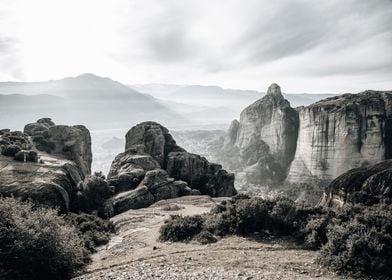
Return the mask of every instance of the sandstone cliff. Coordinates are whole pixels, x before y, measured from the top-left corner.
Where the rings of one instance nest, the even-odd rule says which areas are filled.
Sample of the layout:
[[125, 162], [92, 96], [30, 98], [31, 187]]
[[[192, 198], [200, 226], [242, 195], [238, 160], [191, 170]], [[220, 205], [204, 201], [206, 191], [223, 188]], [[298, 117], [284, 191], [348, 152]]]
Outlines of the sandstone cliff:
[[372, 164], [382, 160], [391, 158], [392, 154], [392, 92], [366, 91], [358, 94], [347, 94], [323, 100], [306, 107], [301, 108], [299, 112], [300, 123], [299, 132], [295, 157], [291, 165], [288, 177], [288, 182], [307, 182], [315, 178], [325, 181], [330, 181], [346, 171], [355, 168]]
[[283, 97], [280, 87], [276, 84], [272, 84], [268, 89], [267, 94], [262, 98], [249, 106], [243, 110], [240, 116], [240, 121], [233, 121], [224, 142], [223, 149], [217, 154], [218, 158], [224, 165], [237, 172], [245, 172], [248, 182], [259, 185], [273, 185], [282, 182], [286, 176], [287, 169], [294, 156], [298, 131], [298, 114], [296, 110], [290, 107], [290, 103]]

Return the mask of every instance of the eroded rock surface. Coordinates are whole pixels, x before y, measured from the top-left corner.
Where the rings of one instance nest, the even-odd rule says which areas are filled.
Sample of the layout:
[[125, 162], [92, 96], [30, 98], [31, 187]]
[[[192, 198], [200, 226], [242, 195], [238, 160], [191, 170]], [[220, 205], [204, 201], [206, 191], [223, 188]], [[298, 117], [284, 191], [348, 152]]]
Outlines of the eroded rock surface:
[[79, 166], [84, 174], [87, 175], [91, 173], [92, 154], [91, 149], [91, 137], [87, 128], [82, 125], [71, 126], [61, 125], [56, 125], [48, 118], [43, 118], [34, 123], [27, 124], [24, 129], [24, 132], [32, 137], [32, 141], [36, 146], [38, 150], [61, 155], [74, 162]]
[[211, 196], [231, 196], [237, 194], [234, 185], [234, 175], [227, 172], [218, 164], [209, 163], [204, 157], [189, 153], [177, 145], [174, 139], [166, 128], [155, 122], [144, 122], [131, 128], [126, 135], [126, 151], [118, 155], [113, 162], [108, 175], [108, 182], [115, 187], [117, 194], [108, 201], [108, 207], [112, 207], [114, 215], [130, 209], [136, 209], [148, 206], [157, 201], [186, 195], [201, 194], [207, 194]]
[[392, 195], [392, 160], [386, 160], [370, 166], [357, 168], [348, 171], [334, 179], [326, 189], [320, 202], [320, 206], [337, 207], [341, 206], [347, 203], [360, 203], [369, 205], [381, 202], [391, 203]]
[[222, 150], [218, 155], [218, 159], [232, 170], [239, 172], [245, 172], [249, 182], [258, 185], [274, 185], [280, 183], [285, 179], [288, 168], [294, 156], [295, 152], [299, 123], [297, 111], [291, 107], [289, 102], [283, 97], [280, 87], [276, 84], [272, 84], [268, 89], [267, 94], [262, 98], [249, 106], [243, 110], [240, 117], [240, 121], [233, 121], [226, 136]]
[[[43, 205], [51, 207], [59, 207], [61, 211], [65, 212], [69, 210], [71, 201], [73, 200], [77, 191], [77, 184], [82, 181], [85, 175], [75, 162], [60, 157], [36, 150], [33, 143], [29, 142], [27, 135], [21, 132], [10, 132], [0, 136], [0, 140], [6, 140], [1, 143], [9, 142], [9, 135], [18, 135], [18, 140], [11, 145], [21, 148], [14, 156], [4, 155], [0, 155], [0, 195], [19, 197], [23, 199], [30, 199]], [[2, 153], [6, 147], [4, 143], [1, 147]], [[24, 150], [27, 147], [32, 150]]]
[[392, 157], [392, 92], [366, 91], [358, 94], [347, 94], [323, 100], [301, 109], [299, 113], [300, 119], [300, 126], [295, 157], [292, 163], [288, 177], [289, 182], [306, 182], [314, 178], [330, 181], [346, 171], [351, 169], [373, 164]]

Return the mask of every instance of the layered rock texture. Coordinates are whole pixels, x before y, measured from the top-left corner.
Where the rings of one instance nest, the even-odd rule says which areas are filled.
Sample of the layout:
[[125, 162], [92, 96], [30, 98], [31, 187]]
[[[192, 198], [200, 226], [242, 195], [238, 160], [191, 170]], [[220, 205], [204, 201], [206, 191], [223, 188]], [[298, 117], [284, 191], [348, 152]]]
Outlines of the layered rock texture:
[[330, 181], [346, 171], [355, 168], [372, 164], [392, 157], [392, 92], [366, 91], [358, 94], [347, 94], [323, 100], [299, 110], [300, 125], [295, 158], [291, 165], [287, 181], [294, 182], [306, 182], [315, 178], [325, 181]]
[[369, 205], [381, 202], [391, 203], [392, 195], [392, 160], [385, 160], [373, 165], [353, 169], [346, 172], [334, 179], [326, 189], [320, 202], [320, 206], [329, 207], [339, 207], [347, 203], [360, 203]]
[[77, 192], [77, 185], [90, 173], [91, 163], [91, 141], [89, 131], [83, 127], [56, 126], [50, 119], [42, 119], [34, 123], [25, 126], [25, 133], [18, 131], [13, 132], [5, 130], [0, 131], [0, 148], [2, 155], [0, 155], [0, 194], [7, 196], [11, 195], [25, 199], [30, 199], [44, 205], [52, 207], [59, 207], [64, 212], [69, 211], [71, 203]]
[[245, 172], [249, 182], [262, 185], [268, 185], [280, 183], [285, 179], [288, 167], [294, 157], [299, 123], [297, 111], [291, 107], [289, 102], [282, 95], [280, 87], [276, 84], [272, 84], [268, 89], [267, 94], [262, 98], [249, 106], [243, 110], [240, 116], [240, 121], [234, 120], [225, 139], [221, 155], [220, 160], [231, 169]]
[[392, 92], [373, 91], [369, 90], [356, 94], [346, 94], [322, 100], [306, 107], [291, 108], [289, 102], [283, 98], [278, 85], [272, 83], [265, 96], [248, 107], [241, 112], [240, 121], [233, 121], [225, 138], [222, 147], [215, 151], [215, 158], [229, 169], [246, 178], [242, 182], [237, 182], [246, 186], [252, 184], [260, 186], [272, 186], [284, 183], [312, 183], [317, 182], [323, 185], [330, 183], [333, 179], [346, 171], [351, 169], [374, 164], [380, 161], [392, 158]]
[[177, 144], [166, 128], [155, 122], [144, 122], [131, 128], [126, 135], [125, 152], [118, 155], [113, 162], [107, 178], [109, 183], [115, 187], [116, 195], [108, 202], [113, 209], [113, 213], [117, 214], [130, 209], [146, 207], [159, 200], [194, 194], [207, 194], [211, 196], [231, 196], [237, 194], [234, 185], [234, 175], [223, 170], [221, 165], [210, 163], [204, 158], [187, 152]]

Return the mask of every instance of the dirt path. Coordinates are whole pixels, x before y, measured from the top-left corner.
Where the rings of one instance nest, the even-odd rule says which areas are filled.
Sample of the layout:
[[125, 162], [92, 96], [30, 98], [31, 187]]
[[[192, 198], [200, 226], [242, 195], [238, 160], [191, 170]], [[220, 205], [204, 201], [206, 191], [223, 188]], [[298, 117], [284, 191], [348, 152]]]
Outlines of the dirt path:
[[[158, 241], [159, 229], [166, 218], [173, 214], [191, 215], [207, 212], [214, 204], [222, 199], [212, 199], [206, 196], [184, 197], [160, 202], [148, 208], [128, 211], [112, 219], [116, 227], [117, 233], [106, 246], [99, 248], [98, 252], [93, 255], [93, 262], [88, 268], [86, 273], [77, 280], [92, 279], [249, 279], [340, 279], [340, 278], [320, 268], [314, 261], [317, 252], [302, 250], [293, 245], [283, 241], [269, 242], [260, 242], [247, 238], [232, 236], [224, 238], [213, 244], [203, 245], [194, 242], [188, 243], [162, 243]], [[176, 211], [166, 210], [167, 205], [176, 205], [181, 209]]]

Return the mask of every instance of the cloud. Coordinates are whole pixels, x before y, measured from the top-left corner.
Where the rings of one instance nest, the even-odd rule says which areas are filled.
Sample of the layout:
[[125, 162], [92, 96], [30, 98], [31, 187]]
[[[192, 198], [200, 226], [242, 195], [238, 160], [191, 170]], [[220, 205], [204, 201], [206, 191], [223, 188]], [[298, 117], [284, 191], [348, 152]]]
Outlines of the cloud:
[[[312, 84], [321, 91], [342, 87], [342, 92], [357, 88], [351, 85], [367, 82], [366, 86], [379, 87], [392, 86], [392, 55], [392, 0], [333, 0], [327, 1], [293, 0], [219, 0], [148, 0], [140, 1], [120, 0], [112, 1], [88, 0], [83, 1], [69, 0], [53, 4], [51, 0], [38, 0], [33, 3], [26, 0], [8, 0], [8, 3], [18, 3], [14, 9], [0, 10], [0, 16], [8, 21], [0, 20], [0, 77], [25, 77], [29, 80], [59, 78], [65, 75], [77, 75], [81, 71], [93, 72], [129, 83], [157, 82], [176, 83], [205, 83], [221, 85], [225, 87], [260, 88], [274, 80], [286, 83], [288, 88], [297, 89], [301, 87], [300, 83]], [[377, 85], [376, 80], [384, 81]]]
[[22, 80], [24, 77], [24, 72], [23, 67], [20, 62], [18, 52], [17, 46], [18, 42], [13, 38], [0, 35], [0, 69], [5, 69], [2, 71], [0, 71], [0, 78], [11, 80]]

